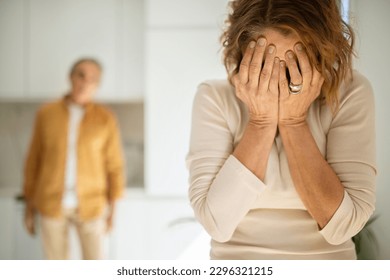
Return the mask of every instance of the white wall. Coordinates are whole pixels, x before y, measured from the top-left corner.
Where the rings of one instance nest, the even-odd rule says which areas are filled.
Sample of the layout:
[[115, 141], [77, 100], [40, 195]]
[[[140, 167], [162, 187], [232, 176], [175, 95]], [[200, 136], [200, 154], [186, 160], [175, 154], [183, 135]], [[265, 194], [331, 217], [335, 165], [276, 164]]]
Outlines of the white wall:
[[379, 257], [382, 259], [390, 259], [390, 202], [389, 204], [390, 192], [389, 184], [390, 180], [390, 128], [389, 124], [390, 116], [390, 83], [389, 79], [390, 59], [390, 34], [389, 30], [390, 26], [390, 1], [386, 0], [366, 1], [368, 0], [351, 0], [351, 7], [352, 11], [351, 18], [357, 34], [357, 40], [358, 58], [354, 66], [370, 80], [374, 90], [376, 102], [377, 154], [378, 177], [377, 178], [377, 209], [376, 213], [380, 216], [373, 226], [373, 228], [379, 240], [380, 246], [380, 253]]
[[146, 83], [145, 98], [145, 126], [146, 130], [145, 141], [145, 180], [146, 188], [149, 194], [164, 196], [172, 195], [186, 197], [188, 188], [188, 172], [185, 165], [185, 158], [189, 148], [189, 139], [193, 98], [198, 84], [207, 79], [226, 78], [226, 73], [222, 64], [219, 51], [220, 47], [218, 40], [221, 33], [221, 26], [227, 12], [227, 0], [198, 0], [148, 0], [146, 4], [146, 64], [145, 79]]

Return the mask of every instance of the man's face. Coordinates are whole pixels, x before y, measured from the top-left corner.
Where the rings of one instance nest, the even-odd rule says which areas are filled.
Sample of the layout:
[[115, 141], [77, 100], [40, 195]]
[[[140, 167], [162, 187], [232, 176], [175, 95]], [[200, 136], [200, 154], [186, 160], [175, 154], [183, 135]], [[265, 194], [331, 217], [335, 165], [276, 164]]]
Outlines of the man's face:
[[82, 105], [87, 103], [91, 101], [93, 97], [97, 90], [100, 80], [101, 72], [98, 66], [91, 62], [83, 62], [78, 65], [73, 72], [70, 77], [71, 83], [71, 97], [73, 101], [77, 103]]

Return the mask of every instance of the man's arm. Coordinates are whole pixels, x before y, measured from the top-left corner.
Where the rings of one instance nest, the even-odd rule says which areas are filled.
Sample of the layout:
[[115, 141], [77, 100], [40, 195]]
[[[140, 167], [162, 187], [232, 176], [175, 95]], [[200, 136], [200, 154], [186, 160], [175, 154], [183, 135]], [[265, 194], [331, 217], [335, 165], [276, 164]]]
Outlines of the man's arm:
[[36, 185], [36, 181], [39, 171], [40, 166], [41, 146], [41, 112], [38, 112], [36, 116], [33, 133], [25, 163], [24, 172], [24, 179], [23, 192], [25, 200], [25, 214], [24, 221], [27, 231], [34, 236], [35, 232], [35, 207], [33, 203], [33, 198], [35, 190]]

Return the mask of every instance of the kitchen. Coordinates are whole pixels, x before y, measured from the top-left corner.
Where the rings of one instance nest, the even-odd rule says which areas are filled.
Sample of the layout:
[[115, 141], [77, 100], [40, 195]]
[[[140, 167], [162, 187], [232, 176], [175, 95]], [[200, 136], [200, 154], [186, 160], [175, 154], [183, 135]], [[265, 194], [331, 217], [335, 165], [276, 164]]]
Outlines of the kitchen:
[[[56, 99], [65, 93], [69, 85], [67, 77], [70, 65], [81, 56], [94, 56], [103, 63], [103, 80], [97, 96], [98, 101], [108, 106], [115, 112], [121, 129], [122, 141], [127, 164], [127, 186], [125, 196], [119, 203], [114, 229], [106, 241], [109, 259], [176, 259], [202, 231], [200, 226], [194, 222], [192, 210], [187, 199], [187, 171], [185, 165], [185, 154], [188, 146], [191, 103], [197, 84], [208, 77], [224, 77], [224, 70], [218, 55], [218, 25], [222, 22], [226, 1], [213, 1], [212, 6], [205, 1], [188, 1], [186, 5], [175, 1], [144, 1], [140, 0], [98, 1], [90, 0], [80, 1], [19, 0], [15, 1], [0, 1], [0, 35], [2, 42], [0, 52], [0, 88], [1, 142], [0, 147], [2, 158], [0, 171], [1, 219], [4, 223], [0, 235], [0, 259], [38, 259], [43, 258], [39, 238], [29, 237], [23, 227], [22, 220], [24, 206], [22, 201], [16, 199], [21, 193], [24, 160], [30, 139], [36, 110], [42, 104]], [[73, 231], [72, 236], [72, 258], [79, 258], [77, 240]], [[183, 55], [187, 56], [189, 66], [183, 78], [184, 69], [180, 69]], [[170, 80], [172, 76], [180, 77], [181, 82], [174, 85]], [[172, 104], [181, 104], [179, 111], [172, 111]], [[187, 15], [180, 17], [172, 17], [172, 8], [176, 8], [177, 15]], [[196, 10], [202, 11], [203, 17], [192, 16]], [[191, 47], [200, 41], [204, 42], [200, 48]], [[174, 141], [173, 135], [180, 136], [180, 142]], [[163, 138], [165, 142], [157, 141]]]

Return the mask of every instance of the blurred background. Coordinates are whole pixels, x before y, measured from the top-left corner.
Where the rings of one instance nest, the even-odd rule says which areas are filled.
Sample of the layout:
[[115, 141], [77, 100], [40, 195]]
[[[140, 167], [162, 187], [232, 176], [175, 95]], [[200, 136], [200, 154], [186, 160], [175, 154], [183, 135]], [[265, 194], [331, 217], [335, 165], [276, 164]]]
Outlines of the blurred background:
[[[104, 66], [103, 81], [97, 96], [98, 101], [112, 108], [119, 121], [127, 165], [128, 184], [125, 196], [119, 203], [113, 232], [107, 237], [106, 244], [109, 259], [208, 259], [209, 238], [195, 221], [187, 198], [188, 172], [184, 163], [189, 143], [192, 101], [198, 84], [204, 80], [226, 78], [221, 59], [219, 38], [227, 12], [227, 0], [0, 0], [0, 259], [43, 259], [40, 238], [28, 236], [22, 222], [24, 203], [16, 198], [21, 194], [23, 165], [36, 111], [42, 103], [60, 98], [68, 89], [68, 70], [78, 58], [85, 56], [98, 58]], [[356, 30], [358, 57], [354, 66], [368, 77], [374, 88], [377, 107], [378, 192], [377, 209], [378, 219], [370, 226], [379, 243], [378, 259], [390, 259], [389, 186], [390, 172], [390, 136], [387, 121], [390, 117], [387, 107], [390, 102], [390, 88], [387, 77], [390, 60], [388, 53], [390, 20], [387, 14], [390, 10], [390, 1], [384, 0], [371, 1], [352, 0], [344, 1], [345, 13]], [[72, 258], [80, 258], [77, 241], [72, 231]], [[368, 237], [363, 246], [369, 256], [373, 248]]]

